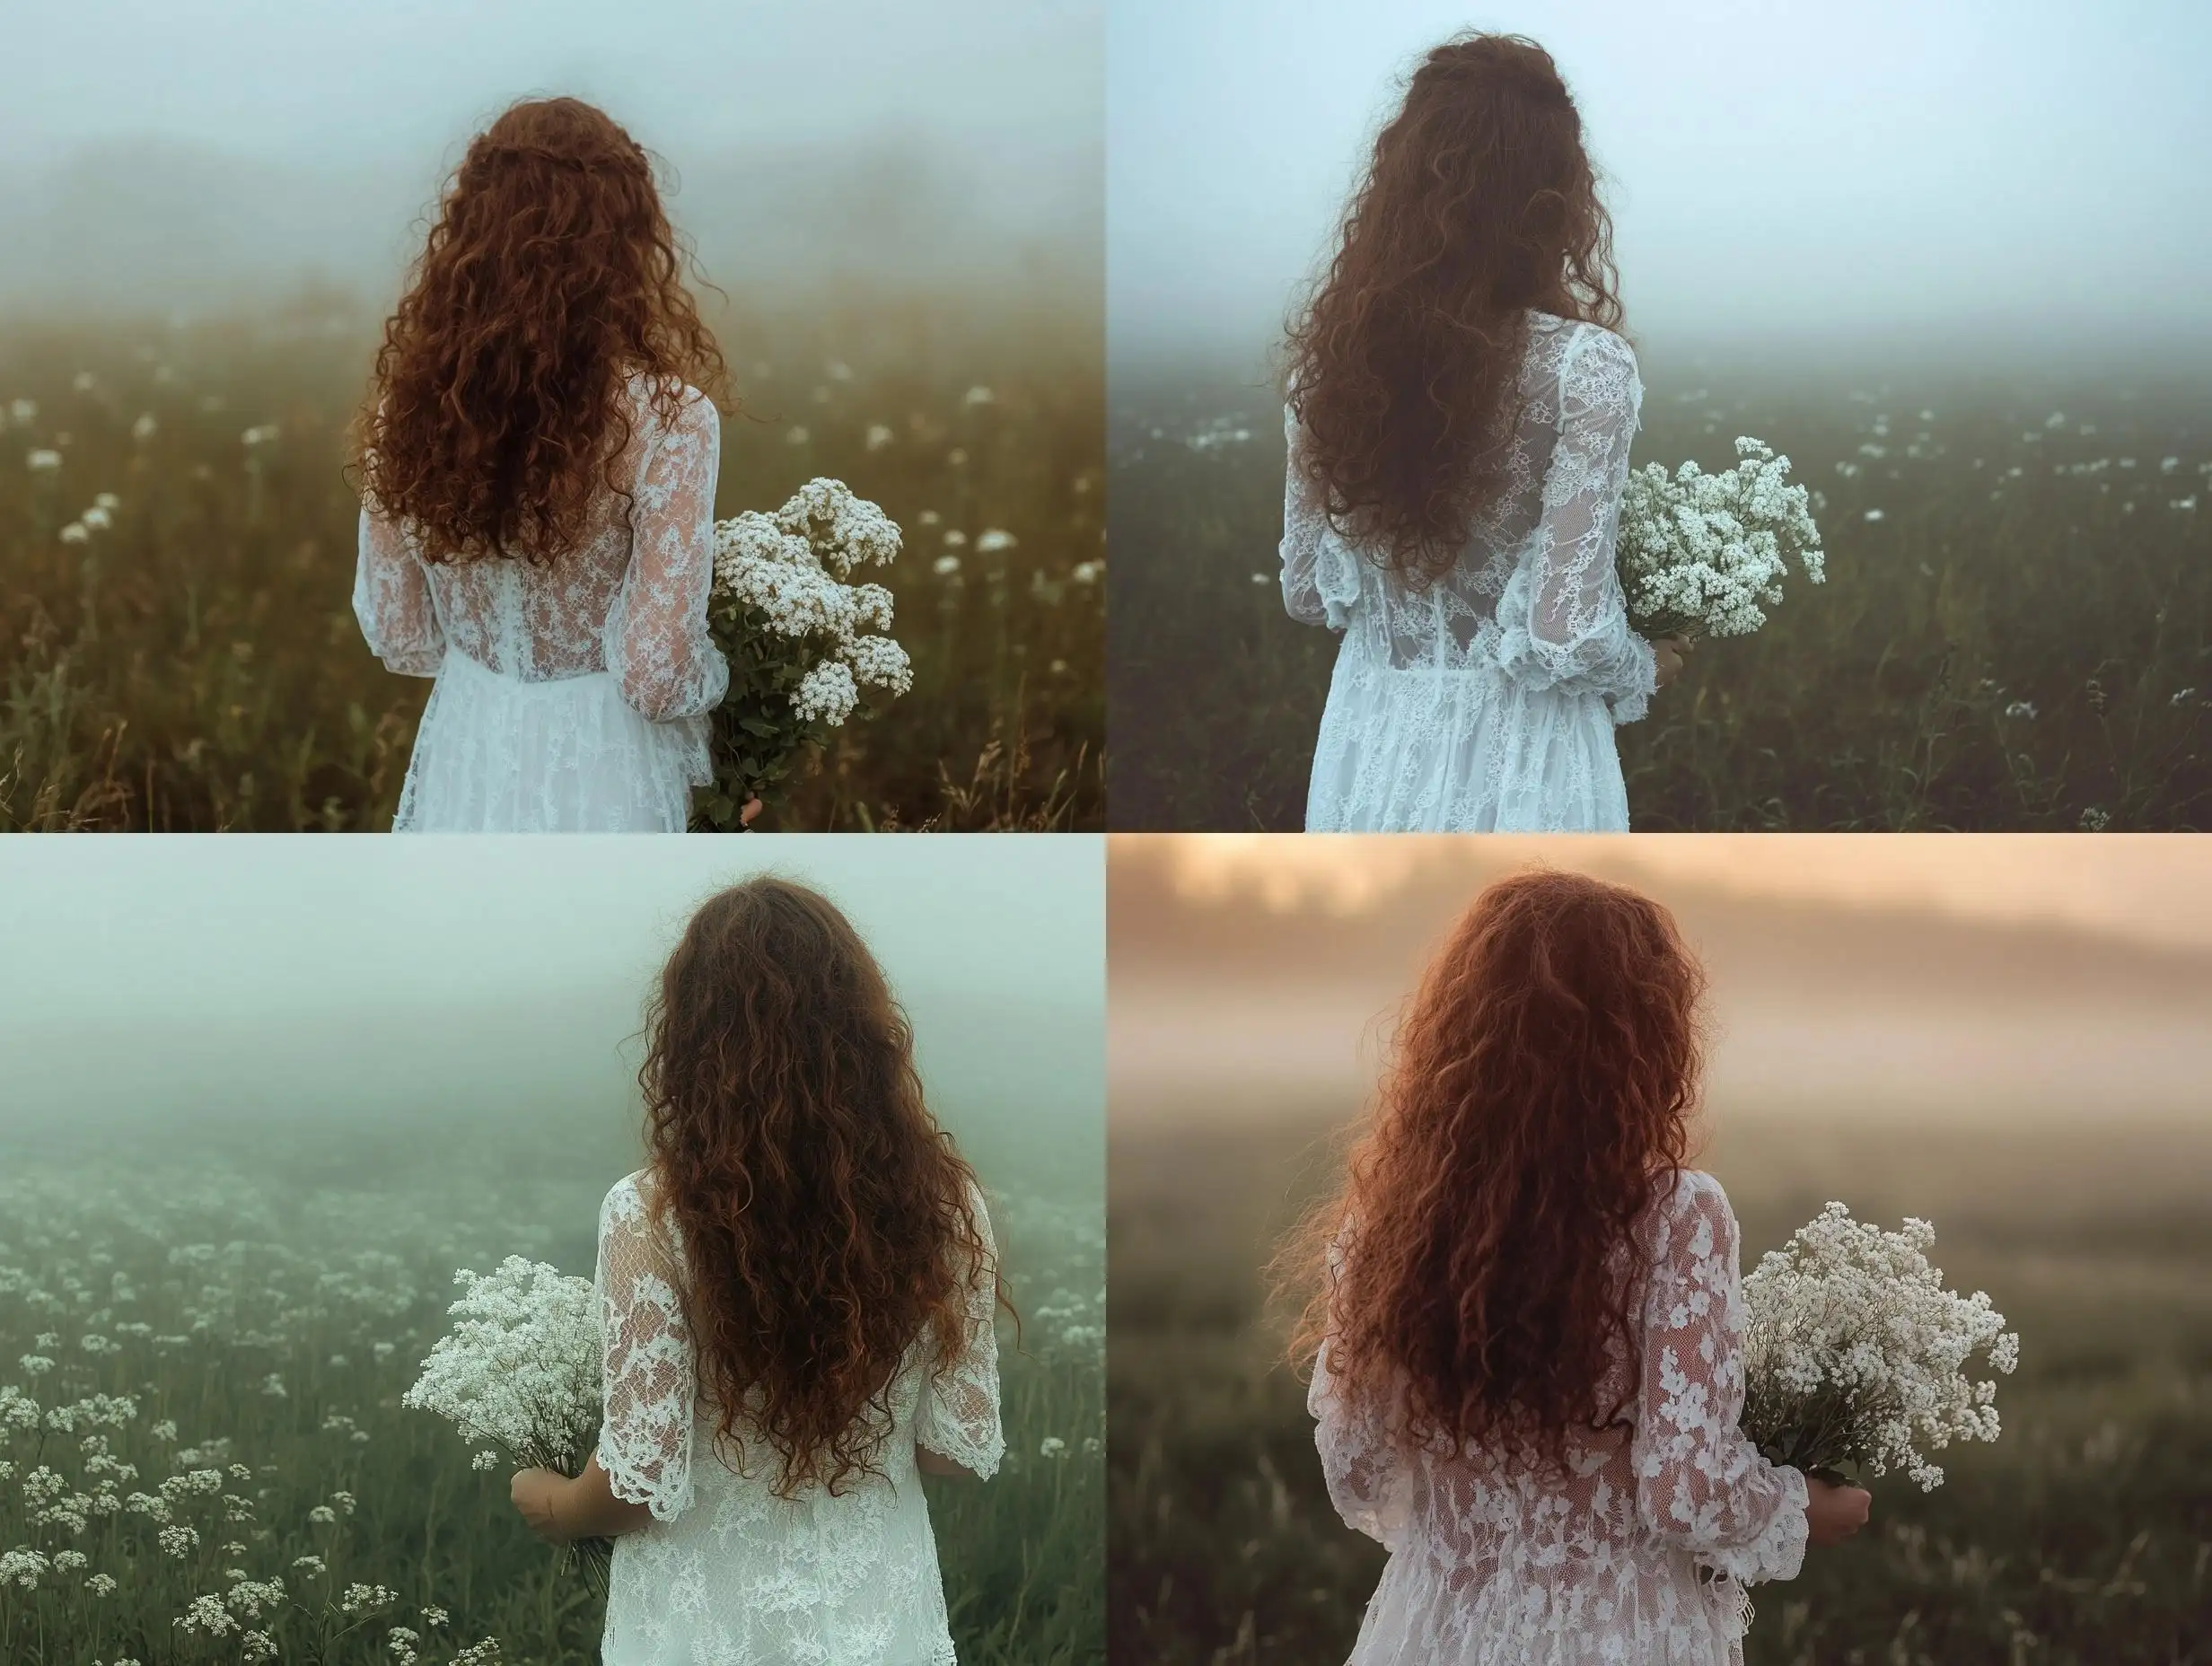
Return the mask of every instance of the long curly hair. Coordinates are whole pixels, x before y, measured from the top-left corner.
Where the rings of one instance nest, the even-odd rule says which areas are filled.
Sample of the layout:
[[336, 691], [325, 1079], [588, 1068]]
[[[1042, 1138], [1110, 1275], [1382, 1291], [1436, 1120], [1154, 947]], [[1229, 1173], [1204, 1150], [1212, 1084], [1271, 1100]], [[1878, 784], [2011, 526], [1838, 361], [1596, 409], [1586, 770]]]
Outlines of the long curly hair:
[[1401, 108], [1376, 138], [1370, 171], [1347, 210], [1336, 254], [1288, 338], [1287, 398], [1306, 434], [1301, 466], [1334, 526], [1405, 578], [1429, 583], [1453, 565], [1478, 515], [1505, 490], [1504, 452], [1522, 412], [1516, 388], [1532, 309], [1614, 328], [1620, 322], [1609, 225], [1575, 105], [1549, 55], [1522, 37], [1479, 34], [1458, 37], [1431, 51], [1412, 76]]
[[1435, 957], [1405, 1014], [1372, 1122], [1351, 1151], [1342, 1188], [1312, 1208], [1276, 1261], [1278, 1287], [1303, 1301], [1291, 1347], [1300, 1364], [1327, 1346], [1329, 1371], [1349, 1398], [1403, 1407], [1405, 1438], [1415, 1447], [1437, 1440], [1531, 1461], [1561, 1461], [1570, 1430], [1602, 1435], [1622, 1420], [1620, 1362], [1639, 1358], [1634, 1306], [1646, 1276], [1633, 1228], [1644, 1209], [1672, 1188], [1685, 1159], [1701, 1073], [1701, 970], [1663, 907], [1637, 892], [1578, 874], [1539, 871], [1496, 882], [1479, 896]]
[[627, 381], [643, 373], [655, 413], [672, 423], [689, 384], [726, 402], [727, 369], [682, 280], [687, 257], [666, 218], [647, 154], [603, 111], [572, 98], [517, 102], [472, 141], [446, 189], [422, 255], [386, 328], [356, 434], [356, 463], [364, 492], [386, 517], [416, 526], [424, 559], [435, 562], [513, 557], [546, 566], [579, 541], [601, 489], [624, 492], [614, 469], [632, 434]]
[[877, 963], [848, 920], [821, 894], [785, 880], [759, 876], [722, 891], [698, 908], [669, 960], [649, 1010], [641, 1076], [654, 1206], [681, 1244], [685, 1312], [704, 1389], [719, 1409], [721, 1442], [742, 1463], [749, 1442], [766, 1442], [779, 1469], [774, 1490], [786, 1498], [814, 1484], [835, 1494], [880, 1469], [892, 1387], [918, 1337], [952, 1359], [970, 1346], [969, 1292], [984, 1277], [1007, 1301], [973, 1204], [974, 1173], [929, 1113], [914, 1062], [911, 1030]]

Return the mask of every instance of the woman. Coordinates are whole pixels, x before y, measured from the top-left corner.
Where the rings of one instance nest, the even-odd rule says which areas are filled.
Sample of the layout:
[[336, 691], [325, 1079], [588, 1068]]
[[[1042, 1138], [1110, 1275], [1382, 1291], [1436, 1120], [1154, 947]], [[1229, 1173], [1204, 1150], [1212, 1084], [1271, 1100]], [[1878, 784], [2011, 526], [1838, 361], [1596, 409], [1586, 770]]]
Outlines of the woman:
[[1708, 1666], [1741, 1661], [1742, 1583], [1795, 1577], [1807, 1548], [1843, 1539], [1865, 1521], [1869, 1495], [1768, 1463], [1738, 1429], [1744, 1395], [1737, 1225], [1718, 1182], [1682, 1166], [1700, 1072], [1697, 1011], [1703, 978], [1663, 908], [1635, 893], [1578, 875], [1537, 872], [1487, 890], [1437, 954], [1407, 1015], [1374, 1127], [1353, 1153], [1344, 1188], [1313, 1211], [1281, 1265], [1307, 1298], [1295, 1352], [1314, 1366], [1309, 1401], [1330, 1494], [1345, 1520], [1392, 1551], [1359, 1634], [1354, 1665], [1576, 1666], [1594, 1662]]
[[1607, 223], [1573, 102], [1548, 55], [1517, 37], [1471, 36], [1439, 47], [1415, 73], [1401, 110], [1376, 140], [1371, 172], [1346, 215], [1339, 250], [1292, 341], [1282, 591], [1291, 617], [1344, 633], [1312, 768], [1308, 830], [1626, 830], [1629, 816], [1612, 728], [1637, 718], [1680, 667], [1681, 643], [1646, 643], [1629, 629], [1614, 565], [1614, 530], [1642, 394], [1633, 352], [1620, 334]]
[[364, 491], [354, 608], [370, 647], [392, 671], [438, 679], [419, 726], [396, 830], [683, 830], [691, 786], [709, 781], [707, 715], [723, 698], [729, 671], [707, 628], [720, 417], [707, 391], [724, 385], [723, 360], [680, 279], [680, 259], [645, 153], [611, 118], [577, 100], [518, 103], [470, 145], [379, 353], [357, 457]]
[[919, 1472], [989, 1477], [1002, 1456], [994, 1318], [1001, 1293], [988, 1220], [975, 1177], [926, 1109], [908, 1027], [877, 965], [847, 921], [821, 895], [766, 877], [724, 890], [700, 908], [667, 965], [647, 1028], [647, 1168], [617, 1184], [602, 1206], [597, 1283], [605, 1341], [604, 1423], [595, 1455], [578, 1477], [524, 1469], [512, 1482], [516, 1507], [544, 1539], [616, 1538], [601, 1656], [608, 1666], [689, 1666], [700, 1661], [947, 1666], [955, 1659]]

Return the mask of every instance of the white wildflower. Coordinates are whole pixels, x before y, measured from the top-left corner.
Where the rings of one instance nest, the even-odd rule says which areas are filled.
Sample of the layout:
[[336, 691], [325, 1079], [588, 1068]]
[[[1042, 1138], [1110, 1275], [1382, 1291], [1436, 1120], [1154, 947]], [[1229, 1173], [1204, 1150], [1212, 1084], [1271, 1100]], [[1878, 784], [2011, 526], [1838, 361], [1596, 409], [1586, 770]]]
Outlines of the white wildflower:
[[[452, 1423], [471, 1443], [496, 1445], [527, 1465], [574, 1469], [591, 1447], [600, 1422], [601, 1344], [591, 1281], [562, 1275], [552, 1267], [511, 1255], [491, 1274], [455, 1273], [464, 1293], [448, 1310], [458, 1323], [434, 1345], [417, 1381], [401, 1397], [404, 1406], [434, 1412]], [[351, 1514], [351, 1495], [339, 1493], [335, 1498]]]
[[158, 430], [158, 421], [152, 412], [141, 413], [134, 423], [131, 431], [134, 441], [143, 443], [151, 439]]
[[961, 563], [958, 556], [948, 554], [937, 557], [933, 564], [932, 571], [937, 577], [949, 577], [956, 575], [961, 572]]
[[220, 1597], [202, 1596], [194, 1600], [184, 1615], [173, 1621], [176, 1627], [190, 1634], [221, 1637], [239, 1629], [238, 1623], [224, 1608]]
[[1671, 477], [1656, 463], [1631, 473], [1623, 493], [1619, 538], [1620, 575], [1631, 618], [1646, 637], [1740, 636], [1755, 631], [1767, 621], [1763, 607], [1781, 601], [1780, 583], [1794, 558], [1811, 583], [1824, 583], [1824, 561], [1805, 487], [1787, 484], [1788, 460], [1755, 438], [1737, 439], [1738, 465], [1710, 476], [1687, 461]]
[[197, 1530], [188, 1526], [173, 1525], [161, 1529], [157, 1536], [157, 1543], [164, 1554], [180, 1559], [193, 1553], [198, 1547], [200, 1541]]
[[356, 1583], [347, 1586], [340, 1600], [340, 1609], [348, 1616], [364, 1615], [391, 1605], [397, 1601], [397, 1593], [387, 1587]]
[[1046, 1436], [1040, 1443], [1040, 1456], [1048, 1460], [1063, 1456], [1066, 1451], [1066, 1442], [1063, 1438], [1057, 1436]]
[[841, 660], [825, 659], [810, 669], [792, 696], [792, 710], [803, 720], [840, 726], [858, 703], [858, 690], [852, 667]]
[[993, 528], [985, 530], [977, 539], [975, 547], [978, 554], [991, 554], [1014, 548], [1019, 541], [1014, 534], [1002, 529]]
[[1745, 1339], [1746, 1431], [1770, 1460], [1809, 1469], [1851, 1463], [1878, 1476], [1901, 1468], [1926, 1490], [1941, 1484], [1944, 1473], [1928, 1456], [1956, 1440], [1994, 1441], [2000, 1431], [1992, 1381], [1968, 1374], [1976, 1355], [2001, 1373], [2014, 1369], [2019, 1344], [1984, 1293], [1965, 1298], [1943, 1287], [1941, 1272], [1926, 1258], [1936, 1234], [1928, 1222], [1909, 1218], [1898, 1233], [1859, 1223], [1840, 1203], [1831, 1203], [1782, 1250], [1769, 1253], [1742, 1285], [1748, 1320]]
[[894, 437], [893, 430], [886, 425], [877, 423], [870, 425], [866, 431], [865, 441], [866, 450], [872, 452], [881, 451], [892, 443]]

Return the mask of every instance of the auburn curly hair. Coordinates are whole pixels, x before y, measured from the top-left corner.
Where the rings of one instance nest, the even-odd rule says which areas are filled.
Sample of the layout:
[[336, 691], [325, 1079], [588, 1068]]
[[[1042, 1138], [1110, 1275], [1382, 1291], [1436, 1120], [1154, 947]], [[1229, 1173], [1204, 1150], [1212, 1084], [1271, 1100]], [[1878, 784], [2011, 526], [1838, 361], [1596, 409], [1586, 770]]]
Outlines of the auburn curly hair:
[[1431, 51], [1412, 76], [1401, 108], [1376, 138], [1370, 171], [1347, 210], [1336, 254], [1288, 338], [1286, 397], [1306, 435], [1300, 466], [1334, 525], [1408, 580], [1429, 583], [1453, 565], [1478, 515], [1504, 491], [1503, 454], [1521, 412], [1516, 389], [1532, 309], [1613, 328], [1620, 322], [1609, 225], [1574, 103], [1549, 55], [1522, 37], [1479, 34], [1458, 37]]
[[451, 181], [399, 305], [388, 320], [356, 439], [363, 489], [384, 515], [416, 526], [424, 559], [436, 562], [511, 556], [545, 566], [579, 541], [599, 490], [624, 491], [613, 470], [633, 431], [625, 384], [642, 372], [656, 414], [672, 423], [689, 384], [726, 401], [726, 366], [681, 279], [686, 258], [664, 214], [647, 154], [605, 113], [575, 99], [517, 102], [472, 141]]
[[1578, 874], [1540, 871], [1496, 882], [1479, 897], [1432, 962], [1403, 1019], [1374, 1118], [1352, 1150], [1343, 1187], [1310, 1211], [1277, 1260], [1278, 1286], [1303, 1300], [1291, 1354], [1302, 1364], [1326, 1345], [1330, 1372], [1348, 1399], [1403, 1407], [1409, 1443], [1442, 1440], [1530, 1461], [1561, 1461], [1570, 1429], [1600, 1434], [1621, 1423], [1621, 1358], [1635, 1371], [1640, 1352], [1634, 1309], [1646, 1276], [1632, 1228], [1646, 1207], [1672, 1190], [1684, 1161], [1701, 1072], [1701, 970], [1663, 907], [1631, 890]]
[[765, 1441], [781, 1467], [774, 1489], [787, 1499], [810, 1484], [835, 1493], [880, 1469], [891, 1391], [917, 1339], [927, 1337], [948, 1359], [970, 1344], [969, 1292], [985, 1276], [1012, 1311], [974, 1206], [974, 1173], [929, 1113], [914, 1063], [911, 1030], [876, 961], [847, 918], [822, 895], [786, 880], [760, 876], [720, 892], [698, 910], [668, 962], [647, 1015], [647, 1048], [640, 1072], [654, 1200], [681, 1242], [685, 1311], [704, 1390], [719, 1409], [721, 1442], [742, 1461], [748, 1441]]

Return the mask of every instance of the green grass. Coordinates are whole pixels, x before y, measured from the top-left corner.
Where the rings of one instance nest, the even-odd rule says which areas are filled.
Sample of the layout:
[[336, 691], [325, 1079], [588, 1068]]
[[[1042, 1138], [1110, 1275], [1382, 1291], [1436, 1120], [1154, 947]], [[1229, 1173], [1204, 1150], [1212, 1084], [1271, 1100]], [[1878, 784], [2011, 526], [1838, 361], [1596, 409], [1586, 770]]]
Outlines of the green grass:
[[[391, 825], [429, 682], [389, 675], [363, 645], [349, 609], [358, 503], [344, 475], [346, 430], [363, 392], [378, 318], [346, 297], [317, 294], [259, 319], [189, 325], [116, 319], [0, 323], [0, 829], [382, 829]], [[907, 531], [907, 553], [887, 575], [917, 685], [876, 722], [850, 727], [763, 829], [1102, 828], [1103, 587], [1094, 574], [1103, 539], [1102, 382], [1095, 329], [1084, 320], [993, 320], [907, 296], [827, 296], [805, 317], [717, 318], [743, 410], [726, 419], [717, 514], [776, 506], [809, 477], [832, 474], [882, 504]], [[120, 499], [112, 528], [74, 545], [59, 534], [104, 492]], [[979, 555], [974, 541], [990, 528], [1014, 535], [1011, 548]], [[60, 452], [59, 470], [34, 475], [25, 460], [37, 448]], [[241, 435], [268, 424], [279, 437], [250, 456]]]
[[[597, 1660], [600, 1601], [524, 1530], [507, 1501], [505, 1472], [475, 1473], [461, 1437], [437, 1418], [398, 1405], [444, 1320], [452, 1269], [519, 1252], [587, 1273], [601, 1179], [517, 1178], [531, 1163], [466, 1156], [436, 1171], [339, 1178], [266, 1160], [247, 1168], [189, 1159], [135, 1173], [87, 1162], [15, 1162], [0, 1188], [0, 1381], [28, 1391], [48, 1412], [97, 1393], [130, 1398], [133, 1413], [92, 1434], [46, 1426], [0, 1433], [0, 1549], [80, 1554], [86, 1564], [0, 1591], [0, 1657], [13, 1666], [74, 1666], [127, 1658], [152, 1666], [239, 1660], [241, 1637], [190, 1637], [172, 1623], [196, 1597], [225, 1591], [233, 1570], [285, 1583], [285, 1604], [262, 1622], [288, 1662], [391, 1665], [390, 1627], [418, 1631], [426, 1666], [492, 1636], [507, 1662], [584, 1662]], [[926, 1481], [960, 1658], [986, 1666], [1092, 1666], [1103, 1659], [1103, 1374], [1093, 1326], [1102, 1293], [1102, 1244], [1094, 1213], [1039, 1197], [994, 1196], [993, 1213], [1026, 1327], [1024, 1349], [1002, 1342], [1006, 1467], [988, 1484]], [[82, 1530], [31, 1519], [36, 1471], [50, 1467], [71, 1492], [94, 1497], [107, 1458], [137, 1471], [110, 1477], [122, 1498], [195, 1467], [243, 1466], [217, 1495], [183, 1498], [174, 1508], [199, 1541], [180, 1557], [162, 1554], [154, 1522], [127, 1510], [92, 1515]], [[349, 1617], [338, 1599], [350, 1583], [388, 1587], [394, 1600]], [[118, 1588], [100, 1596], [85, 1582], [104, 1574]], [[87, 1353], [86, 1336], [107, 1337], [114, 1352]], [[304, 1556], [324, 1558], [321, 1575], [294, 1566]], [[1066, 1442], [1065, 1456], [1043, 1456], [1046, 1435]], [[429, 1606], [450, 1613], [443, 1630], [423, 1618]], [[32, 1376], [23, 1355], [57, 1362]]]
[[[1651, 373], [1635, 460], [1727, 466], [1737, 433], [1767, 438], [1821, 494], [1830, 583], [1818, 590], [1798, 582], [1757, 636], [1704, 645], [1645, 720], [1619, 731], [1633, 825], [1642, 830], [2183, 829], [2212, 824], [2212, 410], [2195, 391], [2007, 389], [1930, 380], [1924, 387], [1791, 386], [1718, 372], [1707, 389]], [[1110, 657], [1114, 826], [1132, 829], [1294, 829], [1302, 824], [1310, 758], [1338, 639], [1285, 617], [1276, 585], [1283, 491], [1279, 408], [1264, 390], [1197, 380], [1118, 390], [1109, 437], [1116, 564]]]
[[[1955, 1136], [1883, 1127], [1804, 1133], [1778, 1125], [1725, 1137], [1710, 1162], [1741, 1211], [1746, 1261], [1778, 1244], [1830, 1194], [1852, 1202], [1863, 1219], [1928, 1212], [1939, 1228], [1938, 1259], [1957, 1288], [1987, 1287], [2023, 1338], [2023, 1364], [2000, 1389], [2001, 1441], [1950, 1453], [1946, 1485], [1926, 1495], [1896, 1477], [1876, 1482], [1874, 1524], [1847, 1548], [1815, 1553], [1798, 1581], [1756, 1590], [1750, 1666], [1946, 1665], [2168, 1666], [2212, 1657], [2212, 1214], [2200, 1200], [2131, 1206], [2162, 1181], [2212, 1157], [2204, 1135], [2106, 1142], [2102, 1130]], [[1110, 1644], [1115, 1656], [1172, 1666], [1334, 1666], [1347, 1656], [1384, 1556], [1334, 1515], [1317, 1464], [1301, 1385], [1277, 1364], [1254, 1268], [1326, 1168], [1321, 1124], [1300, 1111], [1277, 1128], [1118, 1135], [1112, 1156]]]

